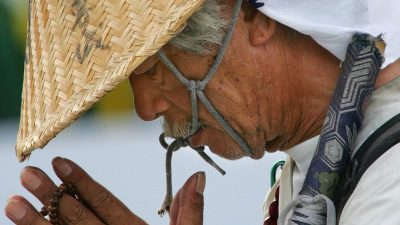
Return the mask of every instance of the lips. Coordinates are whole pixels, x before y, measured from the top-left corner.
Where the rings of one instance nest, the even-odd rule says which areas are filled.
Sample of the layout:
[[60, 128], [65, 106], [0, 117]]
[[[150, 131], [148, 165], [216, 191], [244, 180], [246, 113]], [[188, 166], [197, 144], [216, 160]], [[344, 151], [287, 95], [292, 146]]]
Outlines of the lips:
[[202, 138], [204, 135], [204, 129], [205, 129], [204, 127], [200, 127], [196, 133], [189, 137], [189, 142], [192, 147], [199, 147], [203, 145], [202, 143], [201, 145]]

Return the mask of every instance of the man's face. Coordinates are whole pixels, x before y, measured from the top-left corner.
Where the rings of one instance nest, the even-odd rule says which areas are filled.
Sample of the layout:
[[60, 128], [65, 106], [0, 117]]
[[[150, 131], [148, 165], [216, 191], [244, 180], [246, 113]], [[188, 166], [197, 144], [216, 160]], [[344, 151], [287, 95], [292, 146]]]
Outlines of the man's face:
[[[248, 44], [244, 36], [242, 27], [239, 23], [223, 60], [214, 76], [204, 90], [205, 95], [224, 118], [246, 141], [254, 150], [252, 158], [261, 158], [267, 146], [272, 150], [276, 150], [279, 146], [275, 144], [279, 134], [273, 127], [278, 127], [274, 122], [265, 122], [268, 112], [275, 110], [273, 106], [263, 108], [261, 102], [266, 104], [277, 101], [282, 101], [272, 92], [282, 86], [271, 76], [268, 82], [261, 78], [260, 68], [253, 59], [255, 51]], [[174, 124], [183, 124], [191, 121], [192, 116], [190, 94], [186, 88], [158, 58], [158, 56], [152, 56], [136, 69], [129, 79], [134, 97], [135, 110], [141, 119], [149, 121], [162, 116], [170, 128]], [[243, 157], [244, 153], [236, 142], [224, 131], [222, 127], [211, 115], [200, 101], [198, 101], [199, 117], [203, 125], [199, 131], [190, 138], [192, 146], [199, 146], [206, 145], [216, 154], [229, 159], [237, 159]], [[202, 80], [214, 61], [214, 55], [202, 56], [197, 56], [179, 51], [170, 46], [165, 46], [163, 50], [167, 56], [188, 80]], [[265, 97], [266, 92], [270, 92], [269, 97]]]

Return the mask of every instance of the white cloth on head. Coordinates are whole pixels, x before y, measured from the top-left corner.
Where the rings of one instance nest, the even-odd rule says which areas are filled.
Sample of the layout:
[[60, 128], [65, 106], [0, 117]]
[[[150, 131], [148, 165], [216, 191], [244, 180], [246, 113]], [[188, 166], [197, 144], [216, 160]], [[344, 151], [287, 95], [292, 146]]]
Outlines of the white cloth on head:
[[400, 20], [400, 1], [396, 0], [338, 0], [334, 1], [330, 0], [258, 0], [257, 3], [264, 3], [264, 5], [258, 8], [262, 13], [275, 20], [304, 34], [309, 35], [318, 43], [342, 61], [344, 60], [347, 47], [354, 33], [357, 32], [369, 33], [375, 36], [383, 34], [383, 38], [387, 44], [385, 52], [385, 60], [383, 67], [394, 61], [400, 57], [400, 26], [397, 25]]

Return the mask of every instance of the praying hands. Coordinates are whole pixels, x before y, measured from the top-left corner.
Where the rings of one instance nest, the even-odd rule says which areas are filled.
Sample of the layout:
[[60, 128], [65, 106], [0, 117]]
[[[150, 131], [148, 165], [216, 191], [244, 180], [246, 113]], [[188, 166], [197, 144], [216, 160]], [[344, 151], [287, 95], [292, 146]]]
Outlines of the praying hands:
[[[66, 194], [59, 198], [57, 212], [59, 224], [68, 225], [103, 225], [107, 224], [112, 225], [120, 224], [129, 225], [145, 225], [147, 223], [133, 213], [120, 201], [107, 190], [93, 179], [81, 168], [70, 160], [57, 157], [52, 162], [55, 173], [64, 183], [72, 184], [79, 199], [79, 200], [70, 195]], [[199, 225], [203, 224], [203, 193], [205, 186], [205, 174], [201, 171], [191, 176], [177, 193], [172, 202], [170, 210], [170, 225]], [[21, 174], [21, 181], [22, 185], [41, 201], [44, 206], [48, 206], [47, 210], [52, 211], [51, 205], [54, 205], [54, 194], [59, 190], [56, 186], [44, 172], [37, 168], [31, 167], [26, 167]], [[27, 200], [20, 196], [12, 196], [9, 200], [6, 207], [6, 214], [16, 225], [51, 225]]]

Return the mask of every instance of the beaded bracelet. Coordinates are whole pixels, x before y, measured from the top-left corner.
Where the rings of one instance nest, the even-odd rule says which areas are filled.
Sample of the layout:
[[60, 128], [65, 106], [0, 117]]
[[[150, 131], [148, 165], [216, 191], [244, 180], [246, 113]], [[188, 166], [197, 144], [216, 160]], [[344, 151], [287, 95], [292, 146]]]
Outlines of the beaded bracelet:
[[80, 199], [76, 193], [75, 187], [70, 183], [62, 183], [58, 188], [53, 194], [51, 200], [50, 198], [50, 203], [48, 207], [43, 206], [39, 214], [44, 217], [48, 216], [50, 220], [50, 223], [54, 225], [61, 225], [61, 223], [59, 219], [59, 202], [61, 198], [62, 198], [64, 194], [67, 194], [73, 197], [79, 201], [80, 201]]

